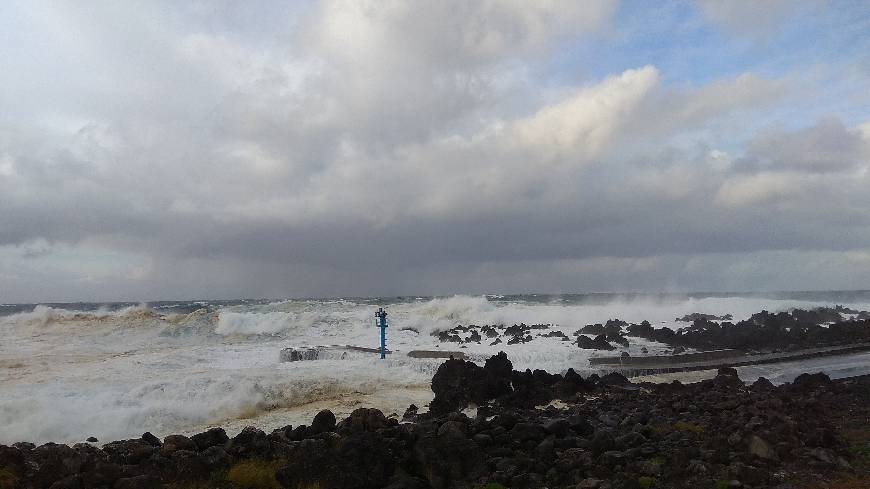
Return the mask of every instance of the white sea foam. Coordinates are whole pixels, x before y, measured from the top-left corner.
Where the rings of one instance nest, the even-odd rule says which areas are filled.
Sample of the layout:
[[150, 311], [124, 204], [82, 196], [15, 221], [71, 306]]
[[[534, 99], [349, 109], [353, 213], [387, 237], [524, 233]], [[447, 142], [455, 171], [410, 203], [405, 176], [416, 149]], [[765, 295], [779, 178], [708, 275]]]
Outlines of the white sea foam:
[[[619, 318], [634, 322], [646, 319], [659, 327], [683, 326], [674, 319], [689, 313], [733, 314], [736, 321], [762, 309], [774, 311], [832, 303], [756, 298], [666, 298], [645, 296], [588, 302], [560, 300], [509, 300], [503, 297], [457, 296], [389, 303], [388, 346], [395, 352], [385, 362], [366, 354], [328, 355], [311, 362], [279, 363], [279, 351], [286, 346], [342, 345], [377, 346], [379, 333], [372, 323], [374, 307], [369, 301], [282, 301], [269, 304], [254, 303], [228, 306], [193, 305], [202, 309], [172, 315], [141, 305], [119, 310], [78, 311], [39, 306], [31, 311], [0, 318], [0, 444], [23, 440], [75, 442], [92, 435], [104, 440], [135, 436], [149, 430], [161, 436], [174, 432], [187, 432], [220, 423], [237, 429], [248, 423], [267, 427], [307, 421], [322, 406], [343, 414], [362, 404], [400, 412], [410, 401], [422, 406], [432, 397], [427, 385], [440, 360], [410, 360], [403, 353], [415, 349], [455, 350], [459, 344], [441, 345], [432, 334], [459, 324], [548, 323], [570, 335], [585, 324]], [[461, 350], [476, 362], [504, 349], [517, 369], [541, 368], [553, 371], [588, 368], [590, 352], [554, 338], [537, 338], [528, 344], [490, 346], [486, 340]], [[636, 356], [644, 346], [652, 353], [664, 352], [664, 346], [634, 339], [627, 351]], [[840, 363], [830, 367], [839, 371], [853, 371], [854, 365]], [[870, 309], [870, 304], [852, 304], [859, 309]]]

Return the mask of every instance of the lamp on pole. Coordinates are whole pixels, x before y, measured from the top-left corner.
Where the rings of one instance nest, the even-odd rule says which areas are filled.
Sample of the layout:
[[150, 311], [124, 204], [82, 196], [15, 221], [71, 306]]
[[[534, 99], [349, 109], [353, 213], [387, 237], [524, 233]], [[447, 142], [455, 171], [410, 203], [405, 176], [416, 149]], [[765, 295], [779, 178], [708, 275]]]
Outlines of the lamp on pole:
[[386, 342], [385, 338], [387, 325], [386, 317], [387, 319], [387, 312], [383, 308], [379, 308], [375, 313], [375, 317], [377, 318], [378, 327], [380, 328], [380, 337], [381, 341], [380, 346], [380, 358], [385, 360], [386, 348]]

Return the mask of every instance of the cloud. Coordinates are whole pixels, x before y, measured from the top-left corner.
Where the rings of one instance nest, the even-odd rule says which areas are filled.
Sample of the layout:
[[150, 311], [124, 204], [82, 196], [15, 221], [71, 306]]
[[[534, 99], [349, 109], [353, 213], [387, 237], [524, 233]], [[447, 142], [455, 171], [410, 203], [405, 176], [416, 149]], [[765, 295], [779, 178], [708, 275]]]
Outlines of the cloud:
[[545, 160], [570, 157], [580, 160], [595, 156], [614, 134], [632, 115], [632, 111], [657, 83], [659, 74], [653, 66], [647, 66], [636, 70], [628, 70], [618, 76], [611, 77], [594, 87], [582, 89], [556, 104], [544, 107], [532, 117], [517, 121], [513, 128], [519, 144], [528, 147]]
[[798, 198], [806, 192], [802, 185], [803, 180], [801, 175], [767, 172], [732, 178], [724, 182], [715, 197], [715, 202], [728, 206], [747, 206], [773, 202], [779, 199], [790, 198]]
[[[0, 16], [5, 35], [19, 47], [0, 79], [0, 148], [0, 274], [18, 279], [5, 287], [8, 296], [145, 298], [479, 292], [510, 286], [511, 290], [631, 289], [715, 284], [685, 268], [685, 262], [715, 254], [717, 265], [762, 253], [861, 251], [870, 239], [867, 119], [837, 112], [821, 118], [805, 107], [789, 73], [759, 73], [746, 68], [704, 79], [674, 80], [673, 73], [641, 61], [596, 73], [594, 56], [583, 57], [583, 48], [609, 43], [620, 17], [612, 2], [321, 2], [301, 7], [276, 6], [242, 13], [229, 6], [203, 10], [170, 2], [124, 7], [110, 5], [42, 7], [21, 3]], [[783, 108], [808, 118], [770, 125]], [[27, 52], [60, 59], [55, 63], [35, 62]]]
[[745, 164], [751, 164], [763, 168], [777, 168], [822, 173], [852, 170], [861, 166], [867, 166], [870, 161], [870, 138], [864, 137], [859, 129], [850, 129], [844, 126], [842, 122], [836, 119], [823, 119], [813, 126], [793, 132], [777, 131], [767, 131], [751, 142], [748, 149], [749, 157]]

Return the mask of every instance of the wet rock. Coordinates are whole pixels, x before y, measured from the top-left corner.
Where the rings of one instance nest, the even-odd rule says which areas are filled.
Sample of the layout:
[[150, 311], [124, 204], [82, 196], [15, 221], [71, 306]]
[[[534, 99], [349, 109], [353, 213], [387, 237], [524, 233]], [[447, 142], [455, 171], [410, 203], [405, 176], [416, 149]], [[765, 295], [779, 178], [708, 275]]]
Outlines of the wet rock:
[[556, 330], [554, 330], [542, 335], [541, 336], [541, 337], [545, 337], [556, 338], [562, 341], [570, 341], [570, 339], [564, 332]]
[[352, 412], [349, 416], [338, 425], [337, 430], [342, 433], [353, 433], [362, 431], [371, 432], [379, 430], [391, 425], [396, 420], [388, 420], [380, 410], [370, 408], [358, 408]]
[[529, 342], [533, 340], [533, 337], [530, 335], [517, 335], [510, 338], [507, 343], [508, 345], [521, 344]]
[[160, 440], [156, 436], [149, 432], [145, 432], [141, 437], [142, 441], [152, 446], [156, 447], [160, 447], [162, 444]]
[[601, 334], [592, 339], [584, 335], [578, 335], [576, 344], [582, 349], [608, 350], [606, 351], [614, 350], [615, 348], [607, 342], [605, 335]]
[[224, 445], [229, 439], [224, 429], [219, 427], [216, 427], [192, 436], [191, 439], [199, 450], [201, 451], [212, 446]]
[[621, 374], [617, 372], [612, 372], [600, 378], [600, 383], [604, 385], [620, 386], [631, 385], [631, 381]]
[[470, 335], [466, 338], [466, 342], [474, 342], [479, 344], [482, 340], [482, 338], [478, 331], [474, 330], [476, 331], [472, 331]]
[[764, 377], [760, 377], [751, 385], [751, 389], [755, 392], [769, 392], [775, 389], [775, 387], [769, 380]]
[[820, 372], [813, 374], [804, 373], [795, 378], [792, 383], [794, 387], [803, 390], [810, 390], [821, 387], [826, 388], [831, 386], [832, 382], [829, 376], [823, 373]]
[[[227, 444], [226, 452], [239, 457], [246, 457], [263, 456], [269, 453], [271, 448], [271, 444], [265, 432], [253, 426], [246, 427]], [[206, 449], [221, 448], [221, 445], [212, 445]]]
[[435, 397], [430, 404], [430, 411], [436, 414], [462, 409], [472, 402], [481, 406], [491, 399], [511, 393], [511, 364], [504, 351], [489, 359], [482, 368], [472, 362], [456, 359], [447, 360], [438, 369], [432, 379], [432, 387]]
[[158, 448], [140, 439], [133, 439], [131, 440], [122, 440], [109, 443], [103, 446], [103, 450], [108, 454], [111, 460], [122, 465], [134, 465], [148, 458], [158, 450]]
[[317, 413], [314, 418], [311, 425], [311, 431], [315, 434], [319, 433], [330, 432], [334, 430], [336, 426], [336, 419], [333, 413], [330, 410], [326, 409]]
[[164, 456], [168, 456], [173, 452], [177, 450], [185, 450], [196, 451], [196, 444], [188, 437], [181, 435], [170, 435], [164, 438], [163, 445], [160, 451]]

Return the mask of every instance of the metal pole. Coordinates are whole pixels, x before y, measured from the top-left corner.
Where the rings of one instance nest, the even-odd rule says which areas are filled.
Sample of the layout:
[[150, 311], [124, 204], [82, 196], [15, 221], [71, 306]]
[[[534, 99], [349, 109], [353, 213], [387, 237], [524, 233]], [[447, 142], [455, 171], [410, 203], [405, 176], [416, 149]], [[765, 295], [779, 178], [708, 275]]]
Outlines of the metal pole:
[[385, 359], [386, 348], [386, 344], [385, 333], [387, 327], [386, 316], [387, 318], [387, 313], [383, 308], [379, 308], [377, 312], [375, 313], [375, 317], [378, 318], [378, 325], [381, 331], [381, 335], [380, 358]]
[[381, 334], [381, 345], [380, 358], [385, 360], [386, 345], [385, 341], [386, 321], [385, 317], [381, 319], [381, 328], [380, 326]]

